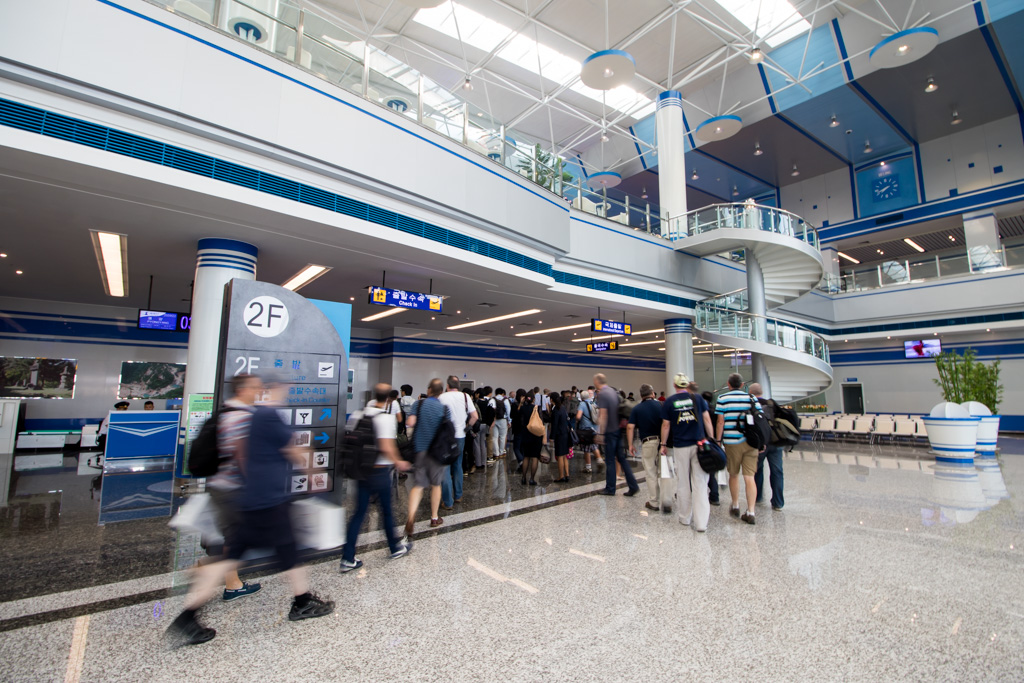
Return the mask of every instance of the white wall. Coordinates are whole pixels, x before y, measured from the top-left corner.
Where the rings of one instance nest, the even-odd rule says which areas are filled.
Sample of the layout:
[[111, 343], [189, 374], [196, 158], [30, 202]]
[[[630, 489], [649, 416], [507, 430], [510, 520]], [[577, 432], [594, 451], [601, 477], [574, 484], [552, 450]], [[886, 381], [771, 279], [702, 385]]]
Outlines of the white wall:
[[[961, 194], [1017, 180], [1024, 178], [1024, 142], [1018, 117], [1012, 116], [975, 127], [957, 131], [948, 136], [922, 143], [920, 149], [924, 178], [926, 200], [930, 201], [950, 196], [950, 190], [955, 189]], [[1004, 170], [1000, 173], [995, 173], [994, 169], [1000, 166]]]
[[811, 177], [799, 182], [781, 187], [780, 191], [782, 208], [799, 215], [816, 227], [822, 227], [826, 220], [830, 225], [854, 219], [852, 187], [848, 168], [842, 168], [824, 175]]
[[[125, 330], [136, 328], [138, 310], [132, 309], [0, 297], [0, 313], [8, 322], [17, 321], [21, 315], [32, 314], [29, 324], [55, 322], [67, 330], [61, 334], [39, 334], [27, 329], [22, 333], [9, 331], [16, 326], [0, 326], [5, 331], [0, 337], [0, 355], [70, 358], [78, 360], [73, 399], [25, 399], [25, 420], [40, 419], [75, 420], [80, 419], [98, 420], [107, 414], [116, 402], [122, 361], [144, 361], [186, 363], [186, 346], [169, 342], [133, 342], [124, 337]], [[132, 409], [141, 409], [144, 401], [133, 401]], [[157, 401], [157, 408], [163, 408], [163, 401]]]

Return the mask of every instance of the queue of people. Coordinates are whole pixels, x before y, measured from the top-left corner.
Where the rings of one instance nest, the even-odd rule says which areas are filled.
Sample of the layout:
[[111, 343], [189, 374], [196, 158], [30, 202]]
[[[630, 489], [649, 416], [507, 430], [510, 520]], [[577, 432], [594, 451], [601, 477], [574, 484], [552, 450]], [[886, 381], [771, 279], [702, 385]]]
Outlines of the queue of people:
[[[378, 505], [391, 561], [410, 553], [416, 513], [428, 488], [431, 529], [442, 525], [441, 509], [449, 510], [462, 500], [465, 479], [504, 460], [511, 449], [522, 486], [536, 486], [540, 463], [554, 460], [559, 484], [571, 479], [570, 456], [584, 455], [583, 474], [593, 473], [593, 462], [605, 467], [605, 483], [596, 493], [614, 497], [621, 477], [629, 498], [641, 491], [627, 456], [639, 456], [646, 474], [646, 509], [675, 514], [679, 522], [703, 533], [708, 529], [711, 505], [718, 505], [717, 473], [707, 471], [697, 451], [712, 441], [723, 445], [731, 499], [730, 515], [755, 525], [755, 502], [760, 498], [764, 463], [770, 468], [772, 510], [783, 509], [782, 449], [770, 444], [759, 450], [746, 443], [741, 420], [748, 410], [769, 411], [774, 407], [756, 383], [746, 388], [740, 374], [728, 377], [729, 390], [715, 400], [681, 372], [674, 377], [675, 393], [666, 398], [647, 383], [639, 387], [640, 401], [612, 387], [603, 373], [597, 373], [590, 388], [560, 391], [517, 389], [510, 399], [503, 388], [462, 391], [458, 376], [430, 380], [426, 393], [413, 400], [413, 387], [403, 384], [400, 392], [383, 383], [376, 385], [368, 405], [352, 414], [347, 425], [346, 448], [360, 442], [359, 453], [346, 453], [341, 457], [361, 459], [345, 472], [356, 480], [354, 508], [347, 526], [340, 570], [344, 574], [363, 566], [355, 554], [358, 536], [372, 501]], [[295, 621], [329, 615], [335, 604], [310, 592], [306, 573], [300, 565], [290, 509], [290, 496], [280, 484], [303, 457], [274, 407], [283, 387], [248, 374], [232, 378], [232, 396], [215, 416], [218, 469], [208, 481], [223, 545], [207, 547], [212, 560], [197, 568], [184, 608], [166, 632], [174, 645], [197, 644], [214, 639], [216, 632], [200, 623], [196, 614], [221, 586], [225, 602], [259, 592], [260, 584], [242, 582], [237, 573], [240, 558], [248, 548], [273, 547], [294, 592], [288, 619]], [[410, 477], [404, 535], [396, 534], [391, 492], [398, 478]], [[746, 511], [739, 512], [739, 475], [745, 482]], [[257, 406], [256, 397], [270, 394], [272, 401]]]

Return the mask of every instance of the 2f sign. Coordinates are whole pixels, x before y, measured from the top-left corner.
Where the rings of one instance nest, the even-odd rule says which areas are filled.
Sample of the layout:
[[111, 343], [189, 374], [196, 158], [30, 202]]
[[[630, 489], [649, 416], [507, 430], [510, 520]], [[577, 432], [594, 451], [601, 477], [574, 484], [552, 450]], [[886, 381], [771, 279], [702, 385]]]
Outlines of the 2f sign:
[[243, 319], [248, 330], [258, 336], [265, 338], [279, 336], [286, 328], [289, 321], [288, 309], [279, 299], [269, 296], [260, 296], [252, 299], [243, 309]]

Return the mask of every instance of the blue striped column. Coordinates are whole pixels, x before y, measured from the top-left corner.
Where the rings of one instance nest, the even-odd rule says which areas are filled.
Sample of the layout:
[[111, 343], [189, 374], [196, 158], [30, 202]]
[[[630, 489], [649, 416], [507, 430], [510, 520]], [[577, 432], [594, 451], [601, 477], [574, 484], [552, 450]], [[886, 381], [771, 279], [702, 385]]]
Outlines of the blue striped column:
[[675, 393], [674, 384], [674, 378], [677, 373], [684, 372], [692, 381], [694, 377], [692, 319], [686, 318], [673, 318], [664, 321], [665, 339], [666, 377], [666, 395], [671, 395]]
[[[685, 132], [681, 92], [670, 90], [659, 93], [656, 106], [656, 117], [660, 206], [663, 213], [662, 218], [667, 214], [672, 219], [682, 216], [687, 212], [685, 151]], [[685, 236], [686, 223], [683, 219], [669, 223], [668, 235], [675, 237]], [[666, 235], [665, 227], [661, 234]]]
[[189, 394], [213, 393], [215, 386], [225, 286], [232, 278], [255, 280], [258, 251], [257, 247], [241, 241], [217, 238], [199, 239], [194, 282], [185, 385], [185, 398], [186, 408]]

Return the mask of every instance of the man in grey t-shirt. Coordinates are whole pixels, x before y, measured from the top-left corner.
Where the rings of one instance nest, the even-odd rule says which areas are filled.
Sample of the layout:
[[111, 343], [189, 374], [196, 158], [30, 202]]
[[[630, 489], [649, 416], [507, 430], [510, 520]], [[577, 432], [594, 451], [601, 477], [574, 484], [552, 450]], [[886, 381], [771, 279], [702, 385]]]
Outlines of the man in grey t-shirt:
[[624, 452], [619, 447], [619, 416], [618, 412], [619, 400], [618, 392], [607, 384], [607, 377], [600, 373], [594, 376], [597, 398], [597, 406], [599, 410], [598, 431], [595, 442], [604, 445], [606, 462], [606, 487], [598, 493], [611, 496], [615, 495], [616, 477], [616, 468], [614, 464], [617, 460], [627, 481], [628, 490], [624, 495], [633, 496], [640, 490]]

